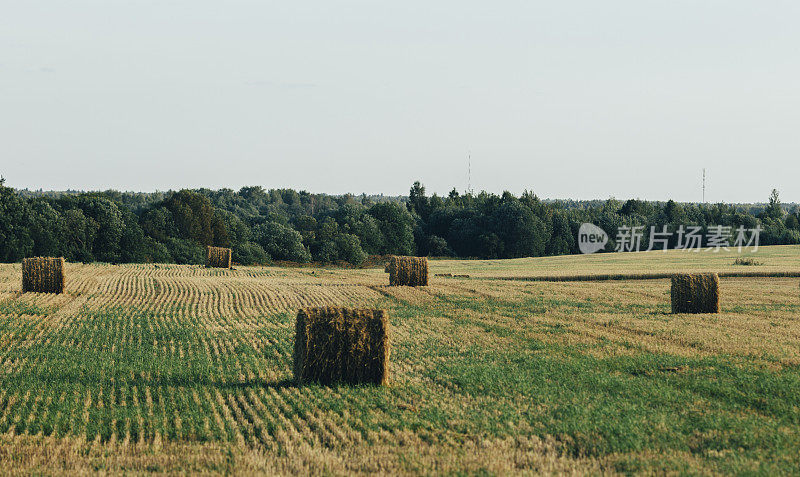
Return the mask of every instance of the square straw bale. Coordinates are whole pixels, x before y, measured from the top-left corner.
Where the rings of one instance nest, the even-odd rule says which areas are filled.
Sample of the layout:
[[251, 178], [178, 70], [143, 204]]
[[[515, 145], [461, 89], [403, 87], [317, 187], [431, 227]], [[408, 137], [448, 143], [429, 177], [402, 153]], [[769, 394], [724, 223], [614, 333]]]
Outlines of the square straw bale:
[[206, 266], [216, 268], [231, 268], [232, 260], [232, 251], [230, 248], [207, 246], [207, 257]]
[[297, 313], [294, 352], [294, 376], [297, 383], [314, 382], [327, 385], [334, 383], [359, 384], [364, 383], [382, 385], [387, 384], [389, 375], [390, 335], [388, 312], [384, 310], [370, 309], [354, 309], [335, 307], [302, 308]]
[[389, 282], [390, 286], [427, 286], [429, 277], [428, 260], [426, 257], [412, 257], [396, 256], [391, 259], [389, 270]]
[[22, 288], [24, 292], [54, 293], [59, 294], [64, 292], [65, 275], [64, 268], [64, 258], [44, 257], [32, 257], [23, 259], [22, 264]]
[[699, 274], [673, 274], [671, 281], [671, 301], [672, 313], [719, 313], [720, 305], [719, 278], [717, 273], [701, 273]]

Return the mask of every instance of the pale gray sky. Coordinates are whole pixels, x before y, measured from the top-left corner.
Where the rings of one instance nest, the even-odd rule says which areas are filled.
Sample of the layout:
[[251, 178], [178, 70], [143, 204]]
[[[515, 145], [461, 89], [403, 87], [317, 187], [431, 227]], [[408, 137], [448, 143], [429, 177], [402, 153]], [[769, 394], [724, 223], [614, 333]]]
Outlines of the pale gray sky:
[[467, 154], [472, 151], [472, 188], [519, 193], [527, 187], [543, 197], [700, 200], [700, 169], [708, 168], [708, 201], [764, 201], [775, 186], [785, 201], [800, 201], [800, 2], [739, 0], [520, 1], [516, 2], [432, 1], [280, 1], [132, 0], [0, 1], [0, 171], [15, 188], [144, 190], [190, 187], [288, 187], [326, 193], [407, 193], [412, 181], [420, 178], [431, 193], [467, 188]]

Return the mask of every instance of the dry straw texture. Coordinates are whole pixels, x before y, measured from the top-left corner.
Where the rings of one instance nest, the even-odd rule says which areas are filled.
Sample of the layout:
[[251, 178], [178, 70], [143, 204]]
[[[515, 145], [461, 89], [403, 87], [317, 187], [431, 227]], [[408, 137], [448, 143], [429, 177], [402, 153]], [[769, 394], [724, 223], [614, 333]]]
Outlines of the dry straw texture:
[[341, 383], [351, 384], [368, 383], [382, 385], [388, 383], [390, 345], [388, 312], [384, 310], [366, 309], [353, 309], [333, 307], [301, 308], [297, 314], [294, 353], [294, 374], [296, 382], [317, 382], [322, 384]]
[[232, 260], [232, 250], [229, 248], [208, 246], [207, 249], [207, 258], [206, 265], [207, 267], [222, 268], [231, 268]]
[[391, 286], [428, 286], [428, 259], [424, 257], [408, 257], [396, 256], [391, 258], [389, 269], [390, 279], [389, 281]]
[[389, 256], [388, 261], [386, 262], [384, 271], [385, 273], [389, 273], [391, 272], [394, 256]]
[[719, 300], [719, 278], [717, 273], [704, 273], [700, 274], [673, 274], [671, 285], [671, 295], [672, 313], [719, 313], [720, 309]]
[[64, 269], [64, 258], [42, 257], [23, 258], [22, 267], [22, 284], [23, 292], [55, 293], [59, 294], [64, 292], [64, 284], [65, 280]]

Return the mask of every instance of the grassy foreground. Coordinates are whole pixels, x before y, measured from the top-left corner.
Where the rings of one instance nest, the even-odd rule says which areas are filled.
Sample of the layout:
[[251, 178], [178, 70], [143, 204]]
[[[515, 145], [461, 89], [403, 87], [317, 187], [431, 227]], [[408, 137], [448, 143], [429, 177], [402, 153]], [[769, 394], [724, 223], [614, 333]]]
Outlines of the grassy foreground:
[[[800, 290], [797, 278], [723, 278], [721, 315], [669, 315], [669, 280], [557, 283], [487, 280], [480, 277], [730, 269], [800, 271], [800, 247], [767, 247], [753, 254], [763, 265], [747, 267], [732, 266], [736, 254], [670, 252], [495, 261], [436, 261], [432, 273], [467, 273], [474, 278], [433, 278], [428, 288], [387, 287], [384, 270], [293, 269], [241, 267], [236, 270], [209, 270], [192, 266], [68, 264], [66, 295], [20, 294], [20, 264], [0, 265], [0, 466], [4, 473], [120, 472], [291, 473], [564, 473], [737, 473], [796, 474], [800, 471]], [[296, 386], [290, 381], [294, 315], [299, 306], [329, 304], [388, 308], [393, 326], [392, 385], [387, 388]]]

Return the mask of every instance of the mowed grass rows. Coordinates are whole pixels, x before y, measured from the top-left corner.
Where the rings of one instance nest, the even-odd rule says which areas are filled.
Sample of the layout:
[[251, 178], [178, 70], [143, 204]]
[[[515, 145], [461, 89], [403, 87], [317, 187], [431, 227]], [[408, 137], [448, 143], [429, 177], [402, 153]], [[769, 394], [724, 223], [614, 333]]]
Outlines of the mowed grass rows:
[[[246, 267], [230, 270], [158, 265], [68, 265], [65, 295], [19, 294], [19, 264], [0, 267], [0, 462], [19, 470], [105, 470], [322, 472], [579, 471], [753, 471], [795, 473], [800, 469], [800, 291], [797, 278], [721, 279], [722, 311], [719, 315], [670, 315], [669, 280], [552, 283], [450, 278], [432, 281], [427, 288], [387, 287], [383, 270], [289, 269]], [[388, 308], [393, 328], [392, 386], [294, 386], [291, 370], [295, 312], [300, 306], [332, 305]]]

